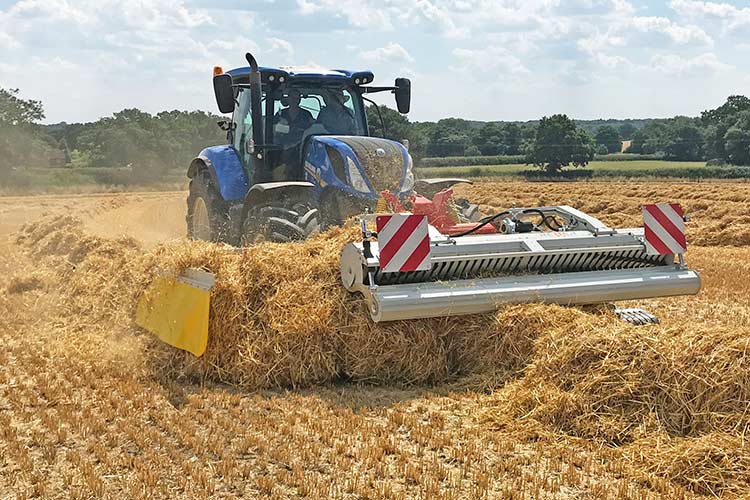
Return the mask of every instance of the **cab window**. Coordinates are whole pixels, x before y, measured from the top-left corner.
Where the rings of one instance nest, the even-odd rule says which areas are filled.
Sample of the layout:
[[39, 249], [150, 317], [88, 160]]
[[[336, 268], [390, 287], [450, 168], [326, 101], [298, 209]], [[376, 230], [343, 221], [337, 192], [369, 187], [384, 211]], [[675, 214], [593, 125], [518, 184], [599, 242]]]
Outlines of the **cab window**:
[[[233, 145], [242, 159], [246, 166], [250, 167], [250, 155], [248, 150], [252, 144], [252, 123], [251, 102], [249, 89], [241, 89], [238, 98], [238, 105], [235, 109], [233, 117], [233, 121], [235, 128]], [[261, 115], [262, 117], [265, 109], [265, 90], [262, 95]]]

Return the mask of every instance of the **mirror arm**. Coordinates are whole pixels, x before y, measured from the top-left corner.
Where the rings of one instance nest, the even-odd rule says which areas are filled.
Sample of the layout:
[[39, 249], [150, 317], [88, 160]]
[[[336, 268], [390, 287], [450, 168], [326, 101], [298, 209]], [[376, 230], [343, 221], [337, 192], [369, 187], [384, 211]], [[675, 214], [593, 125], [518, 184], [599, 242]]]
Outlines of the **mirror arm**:
[[374, 93], [388, 91], [395, 92], [398, 88], [394, 86], [389, 86], [391, 87], [360, 87], [360, 90], [364, 93]]
[[375, 107], [378, 116], [381, 123], [381, 125], [383, 137], [385, 137], [387, 133], [385, 123], [381, 113], [381, 111], [378, 105], [373, 101], [367, 98], [363, 97], [362, 98], [364, 101], [368, 102]]

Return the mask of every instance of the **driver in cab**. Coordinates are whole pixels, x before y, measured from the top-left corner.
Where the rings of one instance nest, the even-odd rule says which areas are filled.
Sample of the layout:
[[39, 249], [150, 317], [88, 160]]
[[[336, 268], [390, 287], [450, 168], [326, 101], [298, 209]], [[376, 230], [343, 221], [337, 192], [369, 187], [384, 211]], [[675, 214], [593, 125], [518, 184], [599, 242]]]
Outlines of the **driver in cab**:
[[329, 89], [323, 96], [326, 105], [321, 110], [317, 119], [317, 123], [323, 126], [330, 134], [339, 135], [349, 135], [355, 133], [355, 126], [354, 113], [346, 104], [350, 97], [344, 93], [341, 89]]
[[280, 110], [276, 115], [275, 119], [277, 126], [277, 130], [286, 131], [286, 138], [285, 143], [286, 147], [293, 147], [300, 142], [305, 130], [306, 130], [316, 121], [310, 112], [300, 107], [301, 95], [298, 90], [293, 88], [288, 90], [286, 100], [287, 107]]
[[299, 147], [305, 133], [316, 121], [308, 110], [301, 108], [301, 94], [299, 90], [290, 87], [281, 103], [287, 106], [277, 112], [274, 118], [275, 126], [275, 131], [279, 136], [279, 142], [283, 148], [280, 159], [280, 165], [273, 169], [272, 179], [276, 181], [300, 177], [301, 173], [292, 167], [296, 164], [299, 154]]

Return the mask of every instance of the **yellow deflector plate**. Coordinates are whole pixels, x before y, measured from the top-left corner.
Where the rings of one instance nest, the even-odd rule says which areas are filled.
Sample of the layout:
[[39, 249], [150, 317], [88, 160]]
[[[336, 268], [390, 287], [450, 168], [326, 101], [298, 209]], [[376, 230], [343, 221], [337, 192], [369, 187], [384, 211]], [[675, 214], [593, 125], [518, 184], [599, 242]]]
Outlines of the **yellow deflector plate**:
[[208, 326], [210, 303], [210, 291], [215, 279], [214, 274], [194, 269], [189, 269], [177, 279], [163, 277], [157, 278], [139, 301], [136, 312], [136, 324], [151, 332], [167, 344], [190, 352], [196, 356], [200, 356], [205, 352], [208, 336]]

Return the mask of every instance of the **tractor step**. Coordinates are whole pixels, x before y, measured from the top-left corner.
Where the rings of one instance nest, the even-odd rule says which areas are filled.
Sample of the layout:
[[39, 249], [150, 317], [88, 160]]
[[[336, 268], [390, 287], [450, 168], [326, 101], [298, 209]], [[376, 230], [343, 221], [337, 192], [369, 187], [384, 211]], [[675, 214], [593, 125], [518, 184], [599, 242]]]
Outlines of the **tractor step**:
[[654, 315], [640, 308], [625, 308], [623, 309], [615, 309], [614, 312], [620, 319], [628, 323], [638, 326], [653, 324], [659, 324], [658, 318]]

